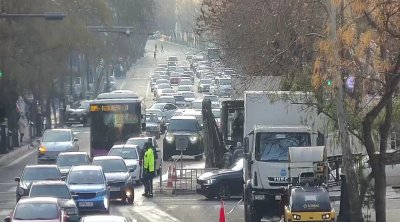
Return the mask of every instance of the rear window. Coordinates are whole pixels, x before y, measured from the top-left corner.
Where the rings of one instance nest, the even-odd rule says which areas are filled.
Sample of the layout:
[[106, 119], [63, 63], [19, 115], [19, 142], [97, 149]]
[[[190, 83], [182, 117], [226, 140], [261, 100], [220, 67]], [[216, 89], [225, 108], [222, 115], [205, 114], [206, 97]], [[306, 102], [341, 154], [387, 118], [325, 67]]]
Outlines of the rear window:
[[138, 151], [134, 148], [112, 148], [109, 153], [108, 155], [111, 156], [119, 156], [123, 158], [124, 159], [138, 159], [138, 154], [137, 156]]
[[55, 130], [53, 131], [46, 131], [43, 136], [43, 142], [66, 142], [71, 140], [71, 133], [68, 131], [61, 131]]
[[32, 197], [52, 197], [64, 199], [71, 199], [70, 192], [66, 185], [33, 185], [29, 193], [29, 196]]
[[14, 215], [14, 220], [53, 220], [58, 219], [59, 216], [58, 209], [57, 205], [54, 203], [23, 203], [17, 205]]

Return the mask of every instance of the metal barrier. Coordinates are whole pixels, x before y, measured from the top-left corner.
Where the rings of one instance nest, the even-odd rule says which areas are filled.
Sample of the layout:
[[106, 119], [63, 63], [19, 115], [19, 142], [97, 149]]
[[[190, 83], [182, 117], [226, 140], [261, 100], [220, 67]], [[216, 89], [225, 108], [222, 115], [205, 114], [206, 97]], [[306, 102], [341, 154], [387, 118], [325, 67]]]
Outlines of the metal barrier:
[[187, 168], [181, 169], [183, 168], [177, 168], [176, 171], [178, 175], [177, 176], [177, 181], [174, 182], [174, 188], [173, 186], [174, 191], [191, 193], [195, 192], [197, 183], [197, 178], [201, 175], [207, 172], [214, 171], [212, 170], [216, 170], [219, 168], [201, 168], [203, 169], [197, 168]]

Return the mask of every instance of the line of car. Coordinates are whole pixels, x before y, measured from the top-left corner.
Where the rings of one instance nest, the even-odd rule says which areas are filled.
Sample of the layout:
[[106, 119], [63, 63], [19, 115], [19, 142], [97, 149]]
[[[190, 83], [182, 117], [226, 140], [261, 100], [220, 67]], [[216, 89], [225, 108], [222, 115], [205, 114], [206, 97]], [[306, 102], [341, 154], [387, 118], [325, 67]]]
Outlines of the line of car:
[[[66, 136], [73, 137], [72, 129], [50, 129], [45, 132], [38, 148], [38, 162], [47, 164], [26, 165], [20, 177], [14, 178], [17, 183], [16, 198], [17, 203], [11, 215], [5, 218], [5, 221], [17, 221], [21, 220], [42, 221], [94, 221], [89, 217], [80, 217], [89, 213], [96, 213], [109, 214], [110, 206], [110, 200], [118, 200], [126, 204], [133, 204], [135, 195], [134, 184], [140, 184], [142, 179], [142, 169], [141, 156], [145, 147], [145, 143], [151, 140], [156, 153], [160, 156], [160, 150], [155, 137], [136, 137], [128, 139], [126, 144], [114, 145], [110, 150], [107, 156], [99, 156], [91, 159], [86, 152], [80, 152], [73, 149], [58, 149], [56, 145], [59, 139], [63, 144]], [[156, 172], [161, 173], [161, 158], [156, 158]], [[37, 204], [40, 214], [36, 214], [30, 206]], [[69, 139], [70, 145], [79, 141], [73, 139]], [[43, 156], [51, 157], [41, 161]], [[126, 221], [120, 218], [116, 221]], [[47, 141], [52, 138], [51, 144]]]

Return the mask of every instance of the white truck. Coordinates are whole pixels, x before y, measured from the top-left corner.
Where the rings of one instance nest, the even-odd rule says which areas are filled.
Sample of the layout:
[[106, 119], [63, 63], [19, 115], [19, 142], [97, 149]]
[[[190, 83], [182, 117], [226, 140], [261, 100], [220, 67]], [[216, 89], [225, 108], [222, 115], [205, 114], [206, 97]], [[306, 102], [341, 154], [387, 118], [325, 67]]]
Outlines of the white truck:
[[[300, 92], [268, 91], [246, 91], [244, 95], [244, 144], [245, 148], [244, 169], [244, 191], [245, 221], [248, 222], [260, 221], [264, 216], [272, 217], [279, 216], [279, 201], [281, 198], [281, 188], [288, 186], [289, 176], [288, 168], [289, 166], [289, 147], [311, 147], [323, 145], [323, 132], [319, 133], [318, 129], [320, 128], [318, 114], [314, 106], [310, 105], [310, 101], [312, 102], [313, 95]], [[302, 172], [302, 166], [308, 163], [297, 163], [292, 166], [291, 177], [291, 181], [295, 180]]]

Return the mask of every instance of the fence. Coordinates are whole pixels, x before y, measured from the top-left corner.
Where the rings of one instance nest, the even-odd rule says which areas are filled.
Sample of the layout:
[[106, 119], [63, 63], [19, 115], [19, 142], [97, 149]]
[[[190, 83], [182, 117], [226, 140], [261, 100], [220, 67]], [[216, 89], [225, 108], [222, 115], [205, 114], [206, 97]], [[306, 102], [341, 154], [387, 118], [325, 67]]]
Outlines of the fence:
[[192, 193], [196, 191], [197, 179], [199, 176], [207, 172], [214, 171], [212, 170], [217, 170], [217, 168], [201, 168], [203, 169], [197, 168], [188, 168], [180, 169], [182, 168], [178, 168], [176, 169], [177, 175], [178, 173], [177, 179], [174, 183], [173, 188], [174, 192], [185, 193]]

